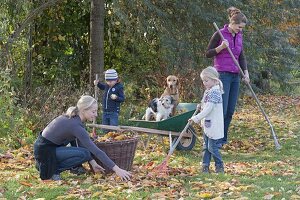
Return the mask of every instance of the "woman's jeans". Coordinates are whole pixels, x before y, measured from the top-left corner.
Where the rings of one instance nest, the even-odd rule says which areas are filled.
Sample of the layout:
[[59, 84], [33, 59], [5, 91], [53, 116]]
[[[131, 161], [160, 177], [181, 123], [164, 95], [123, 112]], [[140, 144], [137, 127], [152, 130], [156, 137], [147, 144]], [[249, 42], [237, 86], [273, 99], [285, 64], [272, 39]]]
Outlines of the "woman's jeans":
[[91, 154], [86, 148], [78, 147], [68, 147], [62, 146], [64, 147], [57, 147], [56, 150], [57, 168], [55, 174], [58, 174], [62, 172], [63, 171], [68, 170], [81, 164], [88, 161], [92, 160]]
[[240, 78], [239, 74], [237, 74], [226, 72], [219, 72], [220, 76], [220, 80], [222, 81], [223, 85], [224, 94], [222, 96], [223, 100], [223, 104], [224, 124], [224, 138], [220, 139], [219, 142], [222, 145], [227, 143], [227, 139], [228, 129], [232, 119], [232, 117], [234, 113], [236, 104], [238, 99], [240, 82]]
[[209, 138], [204, 134], [203, 135], [204, 142], [203, 153], [203, 167], [209, 167], [210, 165], [211, 157], [212, 155], [215, 162], [215, 165], [216, 169], [221, 168], [223, 168], [223, 163], [221, 155], [219, 151], [219, 148], [217, 144], [218, 140], [211, 139]]

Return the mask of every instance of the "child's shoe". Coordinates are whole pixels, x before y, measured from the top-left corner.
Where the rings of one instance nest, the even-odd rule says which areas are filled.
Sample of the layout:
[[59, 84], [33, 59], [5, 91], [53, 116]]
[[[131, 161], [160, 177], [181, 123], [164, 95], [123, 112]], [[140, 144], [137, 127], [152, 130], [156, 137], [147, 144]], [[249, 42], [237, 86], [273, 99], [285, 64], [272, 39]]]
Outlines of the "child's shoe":
[[52, 175], [51, 180], [58, 181], [62, 180], [60, 176], [60, 174], [53, 174], [53, 177]]
[[220, 167], [216, 167], [216, 173], [223, 174], [224, 174], [224, 167], [222, 166]]
[[206, 174], [210, 173], [209, 170], [209, 166], [203, 166], [202, 169], [202, 173]]

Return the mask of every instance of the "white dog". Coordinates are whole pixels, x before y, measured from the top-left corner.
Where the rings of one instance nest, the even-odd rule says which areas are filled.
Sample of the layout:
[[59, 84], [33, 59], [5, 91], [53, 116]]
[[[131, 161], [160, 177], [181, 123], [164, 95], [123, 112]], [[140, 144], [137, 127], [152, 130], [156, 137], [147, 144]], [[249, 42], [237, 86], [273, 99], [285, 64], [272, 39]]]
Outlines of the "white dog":
[[174, 100], [170, 95], [159, 98], [156, 98], [150, 101], [149, 105], [148, 103], [148, 107], [146, 110], [145, 119], [146, 121], [150, 121], [153, 117], [156, 121], [166, 120], [165, 119], [169, 118], [172, 112], [172, 110], [174, 106]]

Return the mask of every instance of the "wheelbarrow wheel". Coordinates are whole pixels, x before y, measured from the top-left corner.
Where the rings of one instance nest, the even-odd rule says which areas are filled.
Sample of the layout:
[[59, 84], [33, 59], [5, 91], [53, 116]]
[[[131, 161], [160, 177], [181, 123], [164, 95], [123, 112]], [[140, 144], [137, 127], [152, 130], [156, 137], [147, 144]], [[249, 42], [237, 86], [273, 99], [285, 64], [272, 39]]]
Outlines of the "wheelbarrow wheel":
[[192, 133], [196, 133], [194, 128], [191, 126], [189, 126], [187, 130], [187, 135], [191, 137], [187, 138], [182, 138], [178, 144], [176, 148], [178, 150], [189, 150], [193, 149], [194, 145], [195, 147], [196, 138], [194, 134]]

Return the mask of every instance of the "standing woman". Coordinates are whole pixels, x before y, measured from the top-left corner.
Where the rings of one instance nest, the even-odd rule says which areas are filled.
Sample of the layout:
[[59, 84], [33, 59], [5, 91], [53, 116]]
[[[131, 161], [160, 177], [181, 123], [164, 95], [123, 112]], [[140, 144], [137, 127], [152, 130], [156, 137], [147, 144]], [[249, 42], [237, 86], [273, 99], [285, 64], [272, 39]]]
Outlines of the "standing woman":
[[[40, 173], [40, 179], [45, 180], [49, 179], [56, 180], [60, 180], [60, 173], [73, 168], [85, 162], [89, 162], [95, 172], [103, 171], [102, 167], [98, 165], [91, 155], [92, 154], [109, 168], [116, 172], [117, 175], [123, 179], [128, 180], [132, 174], [120, 168], [102, 151], [92, 142], [87, 131], [86, 130], [83, 123], [87, 121], [92, 121], [97, 115], [98, 105], [96, 100], [92, 97], [87, 95], [81, 97], [78, 101], [76, 107], [70, 107], [64, 115], [60, 115], [48, 124], [38, 137], [34, 145], [34, 156], [36, 161], [36, 165]], [[65, 145], [77, 139], [79, 147], [68, 147]]]
[[246, 76], [242, 77], [245, 82], [250, 82], [248, 70], [245, 55], [244, 57], [243, 44], [242, 29], [246, 26], [247, 20], [246, 16], [238, 9], [234, 7], [231, 7], [227, 9], [229, 17], [229, 24], [225, 24], [225, 26], [220, 30], [223, 35], [225, 39], [223, 42], [218, 32], [215, 32], [211, 38], [206, 52], [206, 57], [210, 58], [214, 57], [214, 66], [220, 74], [220, 79], [223, 84], [224, 94], [222, 95], [223, 101], [224, 125], [224, 138], [219, 140], [219, 147], [227, 143], [227, 137], [228, 129], [234, 113], [239, 93], [240, 77], [240, 72], [239, 68], [235, 64], [230, 54], [226, 48], [229, 47], [242, 69], [245, 75]]

